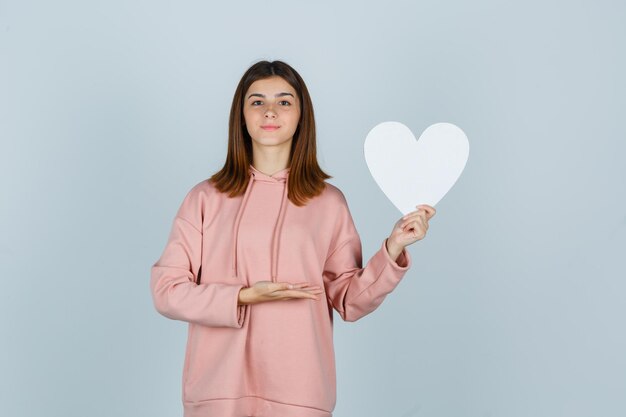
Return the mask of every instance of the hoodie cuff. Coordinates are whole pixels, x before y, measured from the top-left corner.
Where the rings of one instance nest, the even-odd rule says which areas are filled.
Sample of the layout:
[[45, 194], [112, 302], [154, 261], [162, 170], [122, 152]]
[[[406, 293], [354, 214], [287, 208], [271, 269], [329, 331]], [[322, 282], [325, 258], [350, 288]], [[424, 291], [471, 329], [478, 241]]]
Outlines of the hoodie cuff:
[[386, 259], [391, 266], [395, 269], [399, 271], [407, 271], [411, 267], [412, 263], [411, 257], [405, 247], [395, 261], [391, 257], [386, 247], [386, 243], [389, 238], [385, 238], [382, 243], [381, 249], [384, 253]]
[[240, 290], [246, 286], [242, 284], [233, 287], [235, 288], [234, 294], [235, 314], [234, 318], [234, 322], [231, 323], [231, 327], [236, 327], [240, 328], [243, 327], [244, 319], [245, 319], [246, 309], [249, 305], [239, 305], [238, 302]]

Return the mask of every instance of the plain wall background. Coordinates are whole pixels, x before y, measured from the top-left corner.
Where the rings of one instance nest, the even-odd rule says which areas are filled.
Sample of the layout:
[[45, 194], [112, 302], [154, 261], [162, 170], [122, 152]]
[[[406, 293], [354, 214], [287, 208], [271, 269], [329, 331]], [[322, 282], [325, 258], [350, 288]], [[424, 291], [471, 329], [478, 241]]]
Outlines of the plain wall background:
[[446, 120], [464, 129], [470, 141], [470, 157], [463, 175], [439, 204], [426, 238], [408, 247], [415, 263], [397, 288], [376, 311], [355, 323], [335, 322], [338, 392], [335, 417], [625, 416], [626, 412], [626, 266], [625, 126], [626, 6], [620, 1], [493, 1], [281, 2], [105, 1], [0, 1], [0, 282], [0, 414], [7, 416], [182, 416], [181, 381], [187, 325], [158, 315], [149, 292], [150, 267], [163, 251], [174, 214], [189, 188], [218, 169], [225, 159], [228, 113], [237, 81], [255, 61], [281, 59], [295, 67], [306, 81], [315, 105], [319, 162], [345, 194], [363, 243], [364, 261], [368, 261], [401, 215], [372, 180], [363, 157], [363, 141], [372, 126], [391, 119], [404, 123], [418, 136], [430, 124]]

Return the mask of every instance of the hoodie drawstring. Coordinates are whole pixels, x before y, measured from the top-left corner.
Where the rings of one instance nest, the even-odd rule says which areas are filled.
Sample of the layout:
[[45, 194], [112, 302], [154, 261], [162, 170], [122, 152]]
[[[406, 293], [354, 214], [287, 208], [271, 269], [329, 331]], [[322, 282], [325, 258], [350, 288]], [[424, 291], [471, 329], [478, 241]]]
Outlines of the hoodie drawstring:
[[250, 164], [249, 172], [250, 178], [235, 219], [235, 225], [233, 237], [233, 258], [232, 269], [236, 278], [238, 275], [237, 251], [238, 241], [238, 232], [242, 216], [253, 186], [253, 181], [258, 180], [257, 173], [261, 174], [261, 181], [272, 181], [274, 182], [284, 180], [285, 183], [278, 218], [274, 227], [271, 252], [271, 282], [277, 282], [277, 274], [278, 250], [282, 227], [284, 222], [285, 214], [288, 203], [288, 169], [280, 175], [275, 178], [261, 173]]

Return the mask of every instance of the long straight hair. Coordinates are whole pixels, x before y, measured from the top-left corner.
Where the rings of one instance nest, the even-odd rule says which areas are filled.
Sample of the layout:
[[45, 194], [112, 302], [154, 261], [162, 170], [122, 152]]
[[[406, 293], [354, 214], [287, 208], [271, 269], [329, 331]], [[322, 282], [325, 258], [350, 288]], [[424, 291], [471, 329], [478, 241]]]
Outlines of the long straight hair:
[[326, 186], [325, 180], [333, 177], [323, 172], [317, 161], [315, 121], [312, 102], [305, 83], [297, 71], [283, 61], [263, 61], [253, 64], [243, 75], [235, 91], [230, 112], [227, 156], [223, 167], [208, 179], [220, 192], [227, 193], [230, 198], [244, 194], [250, 179], [249, 167], [252, 162], [252, 140], [246, 128], [243, 113], [244, 96], [251, 84], [258, 80], [278, 75], [292, 86], [297, 93], [301, 108], [300, 120], [293, 136], [288, 165], [289, 169], [288, 197], [291, 202], [298, 206], [306, 205], [306, 201], [320, 194]]

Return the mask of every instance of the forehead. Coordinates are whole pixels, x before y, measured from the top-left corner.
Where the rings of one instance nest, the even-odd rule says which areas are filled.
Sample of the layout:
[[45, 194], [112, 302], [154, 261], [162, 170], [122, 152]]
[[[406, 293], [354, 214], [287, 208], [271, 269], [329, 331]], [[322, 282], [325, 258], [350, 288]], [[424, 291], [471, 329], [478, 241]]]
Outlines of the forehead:
[[296, 96], [296, 92], [294, 88], [286, 81], [282, 78], [277, 76], [273, 76], [268, 78], [257, 80], [251, 84], [247, 92], [246, 97], [248, 93], [258, 93], [269, 94], [273, 97], [275, 93], [285, 92], [289, 92]]

